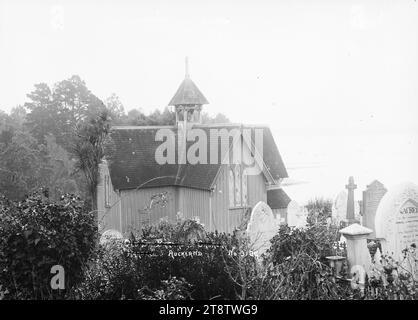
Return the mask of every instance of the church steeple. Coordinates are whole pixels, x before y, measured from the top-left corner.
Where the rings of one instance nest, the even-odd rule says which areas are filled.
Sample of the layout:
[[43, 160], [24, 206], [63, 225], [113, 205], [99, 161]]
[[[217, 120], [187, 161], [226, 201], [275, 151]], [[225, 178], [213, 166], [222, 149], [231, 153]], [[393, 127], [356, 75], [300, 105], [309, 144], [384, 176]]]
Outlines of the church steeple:
[[189, 66], [188, 57], [185, 57], [185, 78], [190, 78], [189, 71]]
[[201, 123], [201, 115], [202, 105], [210, 103], [207, 100], [195, 84], [190, 78], [188, 58], [186, 56], [185, 61], [185, 77], [169, 104], [169, 106], [175, 106], [176, 116], [176, 121], [177, 125], [181, 120], [185, 123]]

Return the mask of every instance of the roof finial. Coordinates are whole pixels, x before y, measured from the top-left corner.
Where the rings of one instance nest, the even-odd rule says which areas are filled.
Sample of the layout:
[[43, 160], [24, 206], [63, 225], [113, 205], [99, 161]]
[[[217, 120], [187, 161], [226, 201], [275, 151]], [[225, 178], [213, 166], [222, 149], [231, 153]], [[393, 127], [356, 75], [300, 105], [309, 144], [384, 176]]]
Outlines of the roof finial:
[[187, 55], [185, 58], [185, 77], [188, 78], [190, 77], [189, 72], [189, 63]]

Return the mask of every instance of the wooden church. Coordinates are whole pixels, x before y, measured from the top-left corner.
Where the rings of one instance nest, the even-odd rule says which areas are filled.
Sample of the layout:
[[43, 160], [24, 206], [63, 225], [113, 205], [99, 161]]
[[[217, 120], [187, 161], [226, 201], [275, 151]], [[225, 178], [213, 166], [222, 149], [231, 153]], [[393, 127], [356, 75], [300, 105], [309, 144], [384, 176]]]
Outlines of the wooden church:
[[[124, 236], [137, 232], [145, 225], [155, 223], [163, 219], [174, 222], [178, 217], [196, 219], [202, 223], [207, 231], [231, 232], [238, 227], [251, 211], [252, 207], [260, 201], [268, 202], [276, 209], [286, 207], [289, 200], [281, 188], [281, 183], [288, 175], [270, 129], [266, 126], [238, 124], [202, 124], [201, 112], [203, 105], [207, 105], [208, 101], [189, 76], [186, 63], [186, 75], [169, 104], [175, 108], [176, 124], [172, 126], [123, 126], [113, 127], [110, 134], [114, 147], [112, 155], [102, 161], [97, 195], [99, 231], [103, 232], [109, 230], [118, 231]], [[218, 152], [222, 143], [227, 146], [227, 155], [232, 159], [231, 151], [239, 150], [243, 159], [248, 161], [235, 162], [222, 160], [222, 152], [216, 156], [216, 161], [192, 163], [183, 157], [195, 143], [187, 138], [193, 129], [208, 136], [202, 146], [208, 145], [198, 153], [206, 152], [213, 158], [209, 153]], [[162, 143], [168, 143], [157, 138], [162, 131], [172, 133], [171, 142], [176, 146], [174, 163], [159, 163], [156, 154]], [[244, 137], [244, 132], [250, 132], [254, 136], [256, 131], [262, 134], [262, 144], [249, 143]], [[246, 165], [258, 156], [258, 161], [254, 161], [258, 174], [249, 174]], [[211, 133], [223, 131], [229, 134], [218, 139], [211, 139]]]

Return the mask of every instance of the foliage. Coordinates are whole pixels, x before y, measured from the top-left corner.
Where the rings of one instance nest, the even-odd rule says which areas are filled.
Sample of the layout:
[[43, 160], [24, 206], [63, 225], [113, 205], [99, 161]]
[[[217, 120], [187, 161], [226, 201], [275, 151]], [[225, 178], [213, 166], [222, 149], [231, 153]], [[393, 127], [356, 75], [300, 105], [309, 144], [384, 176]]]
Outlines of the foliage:
[[363, 295], [363, 299], [382, 300], [414, 300], [418, 299], [417, 269], [418, 265], [415, 255], [415, 248], [412, 244], [411, 248], [404, 250], [404, 255], [402, 261], [397, 261], [392, 257], [388, 255], [382, 255], [380, 259], [375, 259], [367, 278], [365, 291]]
[[13, 202], [2, 197], [0, 204], [0, 282], [7, 292], [7, 298], [18, 299], [45, 299], [63, 297], [63, 292], [52, 292], [50, 285], [51, 276], [50, 271], [52, 266], [57, 265], [63, 266], [65, 271], [65, 287], [70, 288], [81, 280], [83, 266], [90, 256], [95, 246], [95, 239], [96, 230], [93, 215], [85, 211], [84, 204], [78, 197], [68, 194], [61, 197], [60, 201], [54, 202], [49, 199], [46, 190], [43, 194], [37, 193], [20, 202]]
[[85, 177], [87, 186], [89, 199], [91, 200], [93, 210], [97, 208], [96, 201], [96, 192], [99, 179], [99, 166], [105, 154], [107, 145], [110, 145], [109, 133], [111, 128], [109, 114], [107, 110], [103, 109], [100, 114], [82, 123], [77, 127], [76, 136], [72, 145], [71, 150], [76, 158], [76, 168], [82, 171]]
[[229, 253], [237, 239], [226, 234], [212, 233], [206, 234], [204, 242], [195, 242], [199, 238], [186, 236], [184, 232], [200, 234], [201, 226], [187, 220], [173, 224], [163, 221], [157, 225], [148, 227], [135, 237], [133, 235], [127, 244], [120, 242], [115, 245], [101, 247], [99, 254], [85, 272], [85, 281], [77, 288], [76, 293], [77, 297], [92, 299], [159, 299], [190, 298], [197, 299], [225, 298], [234, 299], [236, 287], [227, 274], [224, 265], [230, 258]]
[[70, 138], [76, 127], [79, 123], [96, 115], [103, 109], [104, 105], [95, 95], [90, 92], [85, 83], [79, 76], [74, 75], [70, 78], [59, 82], [51, 89], [46, 83], [35, 84], [35, 90], [28, 94], [29, 101], [23, 106], [30, 111], [27, 115], [27, 125], [32, 135], [37, 139], [39, 143], [45, 144], [45, 139], [48, 134], [53, 134], [59, 144], [69, 150], [70, 142]]
[[317, 257], [321, 262], [325, 262], [325, 257], [335, 254], [335, 250], [339, 236], [338, 229], [332, 226], [328, 226], [323, 220], [316, 224], [309, 224], [305, 229], [295, 228], [291, 228], [286, 225], [281, 226], [277, 235], [272, 240], [272, 245], [270, 249], [271, 258], [274, 263], [279, 264], [281, 263], [290, 256], [295, 256], [303, 252], [311, 256]]
[[140, 290], [140, 294], [144, 300], [184, 300], [190, 298], [191, 285], [183, 278], [178, 279], [175, 277], [171, 277], [167, 280], [163, 280], [162, 283], [161, 288], [154, 291], [150, 290], [145, 287]]
[[271, 241], [271, 246], [263, 258], [262, 264], [253, 268], [252, 282], [248, 289], [247, 296], [257, 299], [341, 299], [348, 296], [348, 289], [346, 285], [337, 282], [325, 258], [336, 253], [336, 231], [323, 222], [318, 224], [312, 224], [303, 229], [293, 228], [286, 226], [281, 226], [278, 233]]
[[211, 117], [208, 113], [204, 112], [202, 114], [202, 123], [207, 124], [226, 123], [230, 123], [230, 121], [225, 115], [221, 113], [217, 113], [214, 117]]
[[319, 220], [323, 220], [329, 218], [331, 218], [332, 214], [332, 199], [316, 198], [315, 199], [308, 201], [307, 205], [305, 206], [308, 212], [308, 214], [307, 221], [311, 223], [316, 223], [318, 219]]
[[135, 264], [135, 258], [124, 242], [120, 241], [113, 241], [103, 246], [100, 246], [93, 254], [89, 263], [84, 270], [83, 277], [84, 279], [78, 286], [74, 288], [70, 295], [76, 299], [132, 299], [137, 297], [138, 290], [140, 289], [140, 274], [136, 273]]
[[[260, 258], [255, 255], [247, 237], [237, 232], [233, 234], [205, 233], [202, 225], [198, 221], [178, 219], [175, 224], [164, 220], [155, 225], [149, 225], [136, 235], [132, 234], [129, 240], [115, 240], [96, 246], [95, 237], [96, 232], [93, 215], [86, 213], [82, 202], [74, 196], [66, 195], [56, 202], [49, 200], [46, 193], [33, 195], [22, 202], [14, 202], [2, 197], [0, 215], [0, 299], [47, 299], [56, 298], [79, 299], [136, 299], [159, 300], [200, 299], [298, 299], [417, 299], [415, 246], [405, 251], [404, 260], [397, 262], [389, 256], [384, 256], [374, 264], [366, 279], [365, 287], [358, 284], [355, 277], [351, 281], [335, 277], [325, 257], [332, 255], [347, 255], [337, 245], [338, 231], [336, 227], [326, 223], [325, 217], [303, 229], [281, 226], [271, 243], [270, 249]], [[64, 266], [66, 273], [66, 292], [53, 292], [50, 288], [50, 267], [56, 264]]]
[[82, 177], [80, 173], [75, 171], [75, 161], [71, 158], [71, 154], [67, 152], [64, 148], [57, 144], [54, 136], [49, 134], [46, 138], [46, 147], [48, 158], [48, 163], [50, 170], [45, 186], [48, 188], [50, 198], [53, 199], [58, 200], [61, 195], [70, 193], [73, 194], [86, 194], [85, 186], [82, 182]]
[[13, 200], [23, 199], [27, 193], [40, 187], [47, 184], [48, 175], [50, 174], [50, 168], [48, 163], [46, 147], [37, 145], [36, 140], [31, 137], [28, 133], [10, 128], [1, 132], [0, 139], [0, 193]]

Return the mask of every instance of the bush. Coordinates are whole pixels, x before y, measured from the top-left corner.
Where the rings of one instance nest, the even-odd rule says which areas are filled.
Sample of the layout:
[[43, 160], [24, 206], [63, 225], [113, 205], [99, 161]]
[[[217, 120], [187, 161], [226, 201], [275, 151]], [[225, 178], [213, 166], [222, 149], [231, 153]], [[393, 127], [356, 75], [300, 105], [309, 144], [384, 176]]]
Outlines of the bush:
[[140, 288], [140, 275], [136, 273], [136, 261], [129, 248], [124, 242], [115, 240], [110, 242], [103, 246], [99, 246], [92, 256], [89, 265], [85, 266], [82, 282], [72, 290], [70, 297], [76, 299], [135, 299]]
[[0, 204], [0, 280], [3, 292], [7, 292], [4, 298], [21, 299], [47, 299], [64, 297], [65, 292], [51, 290], [50, 282], [53, 275], [50, 273], [52, 265], [63, 265], [65, 272], [65, 286], [66, 290], [82, 280], [82, 268], [89, 258], [96, 244], [96, 226], [94, 215], [86, 211], [83, 203], [77, 196], [66, 194], [57, 202], [50, 201], [47, 197], [47, 192], [33, 194], [20, 202], [13, 202], [1, 197]]
[[346, 283], [338, 283], [327, 263], [326, 256], [340, 254], [337, 242], [337, 231], [335, 227], [326, 225], [323, 218], [316, 224], [311, 223], [304, 229], [290, 228], [287, 226], [281, 226], [277, 235], [271, 240], [272, 244], [264, 259], [264, 268], [262, 274], [264, 281], [264, 289], [257, 298], [280, 299], [341, 299], [349, 297], [349, 291]]
[[223, 299], [234, 299], [237, 287], [226, 272], [225, 265], [231, 259], [230, 250], [238, 243], [235, 237], [227, 234], [213, 233], [205, 234], [202, 225], [192, 220], [179, 220], [175, 225], [164, 221], [155, 226], [149, 226], [136, 236], [132, 234], [129, 241], [125, 242], [117, 241], [101, 246], [90, 266], [85, 271], [85, 281], [74, 290], [74, 297], [86, 299], [210, 299], [216, 298]]
[[415, 247], [411, 245], [412, 252], [409, 250], [404, 250], [404, 256], [402, 261], [396, 261], [390, 256], [386, 255], [382, 255], [380, 259], [373, 264], [367, 278], [366, 285], [362, 298], [369, 300], [418, 300], [418, 289], [417, 276], [416, 272], [418, 265], [415, 255]]

